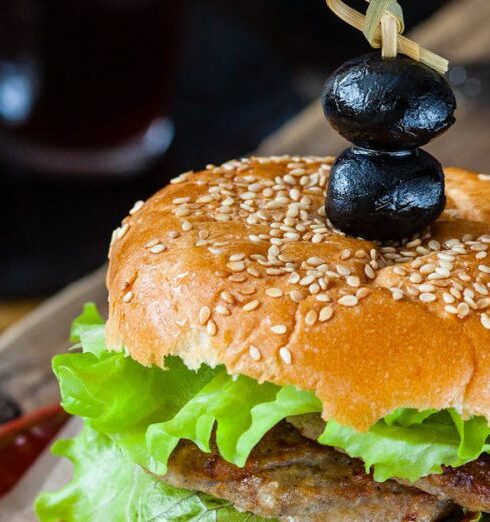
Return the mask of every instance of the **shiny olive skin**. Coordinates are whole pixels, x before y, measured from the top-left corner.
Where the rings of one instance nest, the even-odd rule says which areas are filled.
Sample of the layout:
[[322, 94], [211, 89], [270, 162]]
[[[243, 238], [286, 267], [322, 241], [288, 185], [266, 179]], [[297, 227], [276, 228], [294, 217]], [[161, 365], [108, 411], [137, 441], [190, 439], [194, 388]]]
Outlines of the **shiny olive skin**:
[[409, 238], [433, 222], [440, 214], [445, 206], [444, 183], [444, 176], [441, 165], [433, 156], [422, 150], [409, 151], [404, 153], [380, 153], [352, 147], [341, 154], [332, 168], [327, 191], [326, 209], [327, 215], [334, 226], [349, 235], [374, 240], [399, 240], [403, 238]]
[[455, 95], [445, 77], [427, 66], [402, 55], [389, 59], [383, 59], [379, 53], [371, 53], [346, 62], [329, 77], [323, 90], [322, 101], [325, 114], [332, 126], [345, 138], [357, 146], [379, 150], [390, 151], [412, 149], [422, 146], [449, 128], [455, 121], [454, 114], [456, 107]]

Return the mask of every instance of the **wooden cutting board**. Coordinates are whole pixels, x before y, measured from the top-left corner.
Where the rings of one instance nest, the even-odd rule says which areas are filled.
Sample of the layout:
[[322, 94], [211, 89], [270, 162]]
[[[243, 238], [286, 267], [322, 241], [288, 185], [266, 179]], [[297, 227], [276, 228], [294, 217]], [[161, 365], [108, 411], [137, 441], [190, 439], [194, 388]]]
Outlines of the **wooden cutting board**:
[[0, 338], [0, 390], [8, 394], [19, 402], [24, 412], [29, 412], [43, 406], [60, 402], [57, 387], [51, 371], [51, 358], [57, 353], [65, 353], [69, 345], [68, 339], [71, 321], [81, 312], [83, 304], [88, 301], [95, 301], [102, 312], [107, 313], [107, 294], [105, 288], [105, 266], [85, 278], [71, 285], [54, 297], [46, 301], [29, 315], [6, 331]]

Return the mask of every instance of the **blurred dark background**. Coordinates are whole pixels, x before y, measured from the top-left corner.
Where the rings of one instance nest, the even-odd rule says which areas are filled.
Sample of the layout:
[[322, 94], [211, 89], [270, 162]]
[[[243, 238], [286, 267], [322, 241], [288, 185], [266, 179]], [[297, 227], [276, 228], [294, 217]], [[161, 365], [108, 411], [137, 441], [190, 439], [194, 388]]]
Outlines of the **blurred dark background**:
[[[0, 197], [4, 217], [0, 221], [0, 301], [46, 296], [104, 263], [110, 234], [135, 201], [146, 198], [180, 172], [249, 153], [265, 138], [319, 96], [322, 84], [329, 72], [347, 58], [370, 50], [362, 35], [335, 18], [320, 0], [193, 0], [174, 2], [155, 0], [0, 0]], [[448, 0], [411, 0], [404, 5], [408, 30], [434, 13]], [[364, 0], [349, 2], [364, 11]], [[173, 123], [173, 139], [164, 153], [171, 134], [170, 119]]]

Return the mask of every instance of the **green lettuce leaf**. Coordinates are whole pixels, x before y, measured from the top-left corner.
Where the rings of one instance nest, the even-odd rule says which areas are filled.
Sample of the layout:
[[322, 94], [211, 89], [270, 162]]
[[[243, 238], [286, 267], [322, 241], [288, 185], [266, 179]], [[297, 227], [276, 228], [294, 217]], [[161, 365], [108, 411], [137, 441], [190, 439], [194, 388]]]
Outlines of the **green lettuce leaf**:
[[53, 453], [70, 459], [74, 467], [74, 479], [59, 491], [43, 493], [37, 498], [35, 506], [36, 514], [41, 522], [144, 522], [166, 522], [170, 521], [187, 522], [265, 522], [265, 519], [248, 513], [239, 513], [228, 502], [216, 499], [204, 494], [174, 488], [148, 474], [132, 462], [112, 440], [87, 426], [76, 439], [58, 441], [53, 448]]
[[383, 481], [395, 477], [406, 479], [413, 482], [426, 475], [442, 472], [442, 465], [457, 467], [476, 459], [482, 453], [490, 450], [486, 442], [490, 434], [490, 429], [485, 418], [477, 417], [464, 421], [454, 409], [438, 412], [434, 410], [419, 411], [411, 409], [399, 409], [371, 427], [367, 433], [361, 433], [339, 424], [332, 420], [327, 423], [325, 430], [318, 440], [320, 443], [343, 449], [350, 456], [364, 460], [366, 471], [373, 469], [374, 480]]
[[291, 386], [280, 388], [269, 383], [261, 384], [245, 376], [231, 377], [223, 370], [192, 399], [184, 407], [171, 421], [150, 426], [147, 435], [147, 441], [150, 452], [161, 462], [166, 462], [172, 451], [180, 438], [191, 440], [204, 452], [210, 452], [210, 442], [214, 426], [216, 425], [216, 443], [220, 453], [224, 459], [239, 466], [244, 466], [250, 453], [255, 446], [272, 427], [288, 416], [321, 411], [321, 402], [311, 393], [298, 390]]
[[[121, 353], [101, 352], [96, 354], [81, 340], [84, 352], [61, 355], [54, 358], [53, 369], [60, 383], [63, 407], [70, 413], [84, 417], [93, 428], [111, 438], [133, 461], [158, 474], [165, 473], [168, 458], [180, 439], [192, 440], [203, 451], [209, 451], [211, 438], [215, 432], [218, 449], [223, 458], [242, 467], [253, 448], [272, 427], [285, 418], [301, 414], [321, 412], [323, 406], [314, 393], [300, 390], [292, 386], [279, 387], [270, 383], [260, 384], [245, 376], [232, 377], [221, 367], [213, 369], [203, 366], [199, 371], [191, 371], [176, 356], [165, 359], [167, 369], [145, 368]], [[402, 407], [379, 421], [365, 434], [330, 420], [318, 442], [342, 449], [351, 456], [361, 458], [379, 481], [394, 477], [414, 481], [429, 474], [441, 472], [441, 465], [459, 466], [477, 458], [490, 449], [487, 443], [490, 433], [487, 421], [479, 416], [465, 421], [455, 410], [438, 412], [433, 410], [419, 411]], [[91, 330], [83, 325], [94, 320], [93, 310], [78, 319], [78, 328], [85, 333]]]
[[166, 359], [167, 371], [156, 368], [146, 368], [121, 353], [105, 352], [98, 357], [91, 352], [62, 354], [53, 358], [53, 370], [59, 382], [63, 408], [69, 413], [89, 420], [94, 429], [112, 438], [135, 462], [156, 473], [165, 473], [166, 463], [158, 463], [148, 451], [145, 442], [147, 427], [154, 423], [170, 419], [216, 375], [217, 371], [205, 366], [196, 372], [189, 371], [180, 359], [174, 357]]
[[72, 348], [77, 348], [81, 346], [85, 352], [89, 352], [99, 356], [107, 350], [105, 342], [105, 324], [94, 303], [85, 303], [82, 314], [73, 321], [70, 332], [70, 341], [77, 344]]

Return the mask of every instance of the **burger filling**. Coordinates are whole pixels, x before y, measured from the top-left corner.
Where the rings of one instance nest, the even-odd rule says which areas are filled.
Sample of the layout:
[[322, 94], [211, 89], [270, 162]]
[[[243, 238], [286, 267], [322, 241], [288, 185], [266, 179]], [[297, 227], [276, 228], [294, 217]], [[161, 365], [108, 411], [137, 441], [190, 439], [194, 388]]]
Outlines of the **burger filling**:
[[52, 365], [60, 385], [63, 408], [85, 419], [85, 429], [75, 440], [58, 442], [53, 450], [74, 462], [74, 480], [60, 491], [44, 494], [38, 499], [36, 509], [41, 521], [74, 520], [255, 520], [268, 519], [308, 521], [323, 520], [441, 520], [461, 507], [473, 511], [490, 511], [490, 460], [487, 456], [490, 428], [482, 416], [465, 420], [454, 410], [420, 412], [405, 408], [394, 411], [363, 433], [331, 420], [321, 421], [322, 404], [313, 392], [267, 383], [260, 384], [246, 376], [230, 376], [223, 367], [189, 370], [178, 357], [166, 357], [166, 370], [143, 367], [123, 353], [109, 352], [105, 346], [103, 322], [93, 305], [87, 305], [72, 327], [72, 339], [82, 351], [56, 356]]

